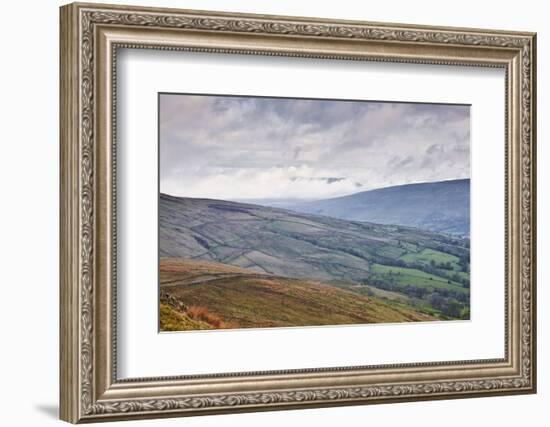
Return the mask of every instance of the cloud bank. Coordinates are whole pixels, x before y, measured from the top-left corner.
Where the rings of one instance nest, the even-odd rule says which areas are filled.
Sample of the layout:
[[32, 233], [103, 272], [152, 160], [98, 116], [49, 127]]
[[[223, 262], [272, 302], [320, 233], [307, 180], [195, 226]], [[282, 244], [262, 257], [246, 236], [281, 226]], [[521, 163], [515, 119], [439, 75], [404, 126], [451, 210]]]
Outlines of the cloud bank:
[[459, 105], [425, 104], [216, 96], [161, 94], [160, 99], [160, 186], [162, 192], [179, 196], [212, 198], [231, 200], [258, 199], [316, 199], [340, 196], [370, 189], [415, 182], [434, 181], [470, 177], [470, 107]]

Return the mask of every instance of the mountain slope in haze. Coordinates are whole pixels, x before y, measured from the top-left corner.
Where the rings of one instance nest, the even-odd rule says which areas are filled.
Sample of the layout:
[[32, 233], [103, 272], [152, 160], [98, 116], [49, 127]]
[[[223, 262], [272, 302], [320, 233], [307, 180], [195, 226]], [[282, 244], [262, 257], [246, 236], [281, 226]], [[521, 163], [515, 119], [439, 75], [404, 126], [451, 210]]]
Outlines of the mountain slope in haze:
[[465, 179], [411, 184], [390, 187], [362, 192], [342, 197], [291, 204], [286, 204], [284, 208], [299, 212], [328, 216], [343, 219], [358, 221], [365, 221], [383, 224], [395, 224], [422, 228], [426, 230], [469, 236], [470, 230], [470, 179]]
[[349, 324], [384, 323], [436, 320], [435, 318], [399, 304], [393, 304], [314, 281], [276, 276], [213, 262], [175, 258], [161, 258], [160, 265], [161, 291], [161, 311], [160, 316], [161, 330], [186, 330], [232, 328], [303, 326]]

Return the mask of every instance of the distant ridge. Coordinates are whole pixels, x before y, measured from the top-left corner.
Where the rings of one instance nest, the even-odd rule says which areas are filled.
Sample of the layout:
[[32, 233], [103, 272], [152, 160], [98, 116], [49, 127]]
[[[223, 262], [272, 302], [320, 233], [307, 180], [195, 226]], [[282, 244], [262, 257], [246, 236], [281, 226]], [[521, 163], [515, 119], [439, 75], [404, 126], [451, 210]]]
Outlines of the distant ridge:
[[409, 184], [389, 187], [356, 193], [348, 196], [293, 204], [287, 204], [283, 207], [297, 212], [328, 216], [336, 218], [357, 221], [365, 221], [383, 224], [392, 224], [417, 227], [427, 230], [465, 236], [469, 236], [470, 230], [470, 178], [444, 181]]

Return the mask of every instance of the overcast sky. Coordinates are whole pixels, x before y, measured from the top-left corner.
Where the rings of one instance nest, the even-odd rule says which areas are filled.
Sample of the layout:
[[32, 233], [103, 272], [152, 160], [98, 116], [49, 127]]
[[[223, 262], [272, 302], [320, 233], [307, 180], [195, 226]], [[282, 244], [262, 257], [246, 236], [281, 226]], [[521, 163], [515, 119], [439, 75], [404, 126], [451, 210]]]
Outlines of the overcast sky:
[[470, 106], [353, 101], [344, 101], [161, 94], [160, 99], [160, 192], [178, 196], [199, 197], [232, 200], [278, 198], [316, 199], [340, 196], [376, 188], [408, 183], [468, 178], [470, 173]]

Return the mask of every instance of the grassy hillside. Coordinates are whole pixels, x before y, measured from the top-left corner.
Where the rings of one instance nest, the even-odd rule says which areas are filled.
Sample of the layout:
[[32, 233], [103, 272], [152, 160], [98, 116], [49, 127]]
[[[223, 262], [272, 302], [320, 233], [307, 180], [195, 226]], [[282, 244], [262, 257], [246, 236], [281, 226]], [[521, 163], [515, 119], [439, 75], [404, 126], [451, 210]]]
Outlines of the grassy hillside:
[[209, 329], [213, 329], [213, 326], [206, 322], [190, 318], [188, 313], [179, 311], [174, 306], [164, 303], [160, 303], [160, 330], [165, 331], [199, 330]]
[[305, 213], [324, 215], [350, 220], [368, 221], [385, 224], [394, 224], [418, 227], [428, 230], [469, 236], [470, 230], [470, 179], [465, 179], [412, 184], [396, 186], [362, 192], [343, 197], [300, 203], [289, 203], [284, 206], [292, 210]]
[[160, 195], [160, 256], [207, 261], [225, 264], [227, 268], [240, 268], [273, 276], [322, 282], [368, 296], [373, 293], [372, 288], [400, 294], [408, 304], [446, 318], [467, 318], [469, 303], [469, 239], [424, 231], [415, 228], [351, 221], [316, 215], [298, 213], [276, 208], [218, 200], [183, 198]]
[[281, 277], [211, 262], [187, 260], [171, 258], [162, 258], [160, 264], [161, 292], [164, 296], [160, 312], [160, 330], [188, 330], [218, 328], [274, 327], [404, 322], [433, 320], [433, 317], [406, 307], [398, 302], [389, 303], [374, 297], [363, 296], [348, 290], [326, 285], [315, 281]]

